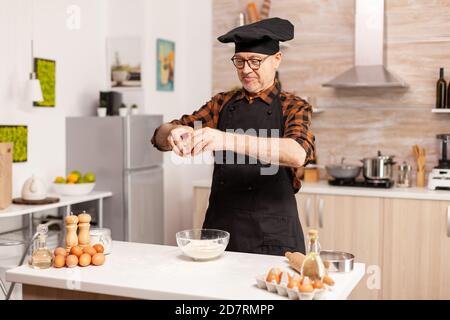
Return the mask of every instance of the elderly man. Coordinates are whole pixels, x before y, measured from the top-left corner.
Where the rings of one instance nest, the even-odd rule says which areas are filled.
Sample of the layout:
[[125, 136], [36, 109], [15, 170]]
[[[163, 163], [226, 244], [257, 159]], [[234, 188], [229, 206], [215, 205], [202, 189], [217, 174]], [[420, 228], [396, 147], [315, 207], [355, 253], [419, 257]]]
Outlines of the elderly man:
[[311, 121], [312, 109], [304, 100], [281, 90], [275, 75], [282, 60], [278, 42], [294, 39], [294, 27], [289, 21], [278, 18], [272, 18], [236, 28], [217, 39], [222, 43], [235, 42], [235, 53], [232, 60], [243, 89], [217, 94], [198, 111], [163, 125], [156, 130], [151, 142], [161, 151], [173, 151], [181, 157], [195, 155], [205, 151], [215, 151], [215, 160], [213, 178], [209, 203], [203, 227], [210, 229], [218, 229], [230, 232], [230, 240], [227, 250], [242, 252], [276, 255], [282, 255], [287, 251], [305, 252], [305, 244], [294, 195], [300, 188], [300, 182], [296, 174], [298, 170], [312, 160], [315, 148], [313, 135], [309, 129]]

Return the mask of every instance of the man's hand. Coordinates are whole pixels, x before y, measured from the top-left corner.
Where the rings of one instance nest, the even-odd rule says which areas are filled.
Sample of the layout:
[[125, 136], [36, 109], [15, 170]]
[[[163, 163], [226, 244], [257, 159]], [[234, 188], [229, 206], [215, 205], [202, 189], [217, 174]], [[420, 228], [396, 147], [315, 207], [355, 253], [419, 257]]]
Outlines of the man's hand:
[[178, 126], [171, 130], [169, 135], [167, 139], [174, 152], [179, 156], [184, 157], [190, 155], [193, 147], [192, 144], [194, 129], [188, 126]]
[[193, 136], [193, 147], [191, 152], [192, 156], [195, 156], [202, 152], [207, 151], [216, 151], [225, 150], [225, 146], [229, 138], [225, 132], [207, 127], [201, 129], [195, 130]]

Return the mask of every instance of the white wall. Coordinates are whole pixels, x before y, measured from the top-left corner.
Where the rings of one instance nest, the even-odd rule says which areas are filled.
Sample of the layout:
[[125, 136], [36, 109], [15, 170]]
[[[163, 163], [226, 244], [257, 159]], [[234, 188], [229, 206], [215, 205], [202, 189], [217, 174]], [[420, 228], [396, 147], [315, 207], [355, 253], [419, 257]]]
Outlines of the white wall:
[[[14, 195], [19, 195], [22, 184], [33, 172], [49, 182], [56, 176], [66, 174], [65, 162], [65, 116], [70, 116], [94, 114], [99, 92], [105, 85], [104, 41], [106, 25], [105, 0], [90, 1], [86, 0], [69, 1], [63, 0], [40, 0], [33, 2], [29, 0], [0, 0], [0, 52], [1, 56], [0, 63], [0, 102], [0, 124], [25, 124], [29, 127], [28, 146], [28, 162], [13, 165]], [[56, 60], [56, 108], [33, 108], [26, 90], [29, 74], [31, 70], [30, 44], [32, 33], [34, 37], [34, 56]], [[77, 30], [69, 30], [66, 26], [67, 15], [66, 8], [74, 2], [81, 8], [81, 28]], [[31, 27], [32, 17], [34, 29]]]
[[[106, 28], [105, 0], [78, 0], [74, 1], [62, 0], [34, 0], [34, 6], [32, 0], [0, 0], [0, 83], [0, 124], [18, 124], [27, 125], [29, 130], [28, 141], [28, 162], [13, 165], [13, 196], [19, 196], [22, 184], [34, 172], [48, 183], [57, 175], [65, 175], [65, 116], [93, 115], [98, 99], [98, 91], [105, 87], [105, 65], [104, 52]], [[56, 60], [56, 108], [33, 108], [27, 89], [29, 74], [32, 69], [31, 54], [31, 39], [34, 34], [35, 57]], [[68, 16], [66, 9], [74, 3], [81, 9], [81, 25], [79, 30], [70, 30], [65, 26]], [[18, 262], [21, 253], [19, 247], [0, 249], [0, 265], [14, 266], [14, 261]], [[0, 232], [21, 226], [21, 219], [4, 219], [0, 220]], [[20, 297], [19, 291], [14, 297]], [[0, 272], [0, 278], [5, 276]]]
[[[0, 0], [0, 79], [0, 124], [25, 124], [29, 126], [28, 163], [14, 164], [14, 196], [19, 195], [22, 184], [34, 172], [49, 182], [56, 176], [65, 174], [65, 116], [94, 115], [99, 90], [107, 89], [105, 51], [106, 36], [122, 36], [139, 35], [144, 40], [143, 91], [146, 113], [163, 114], [166, 121], [177, 118], [198, 108], [211, 97], [212, 7], [211, 0], [188, 1], [184, 0], [94, 0], [34, 0], [34, 22], [35, 56], [57, 60], [56, 109], [33, 108], [25, 92], [31, 65], [30, 50], [31, 30], [31, 0]], [[174, 245], [174, 232], [191, 226], [192, 201], [192, 180], [210, 178], [211, 166], [177, 166], [172, 163], [170, 154], [165, 154], [165, 191], [166, 241]], [[165, 38], [176, 42], [175, 92], [156, 92], [156, 38]], [[66, 9], [73, 3], [81, 8], [81, 29], [71, 31], [65, 26], [68, 16]]]
[[[135, 0], [133, 9], [129, 8], [129, 1], [123, 0], [111, 0], [109, 10], [109, 36], [113, 37], [130, 36], [140, 36], [144, 39], [143, 86], [146, 112], [153, 114], [163, 114], [165, 121], [180, 118], [182, 114], [191, 113], [211, 98], [212, 76], [211, 66], [212, 56], [212, 4], [211, 0], [197, 0], [193, 1], [179, 0], [153, 1]], [[192, 181], [211, 178], [211, 166], [205, 165], [175, 165], [172, 161], [172, 154], [167, 153], [164, 158], [165, 176], [165, 238], [167, 244], [175, 244], [175, 233], [180, 230], [192, 227], [192, 194], [193, 188]], [[162, 92], [156, 91], [156, 42], [157, 38], [175, 41], [175, 90], [171, 92]]]

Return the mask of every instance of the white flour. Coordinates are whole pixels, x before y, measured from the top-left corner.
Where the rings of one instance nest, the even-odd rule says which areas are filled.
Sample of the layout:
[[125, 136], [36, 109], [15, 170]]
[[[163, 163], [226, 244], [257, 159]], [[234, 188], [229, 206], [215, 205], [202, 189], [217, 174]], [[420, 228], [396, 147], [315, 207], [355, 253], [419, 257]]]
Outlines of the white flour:
[[190, 243], [183, 247], [183, 251], [189, 256], [195, 259], [205, 260], [214, 258], [218, 256], [225, 250], [226, 246], [217, 242], [217, 240], [191, 240]]

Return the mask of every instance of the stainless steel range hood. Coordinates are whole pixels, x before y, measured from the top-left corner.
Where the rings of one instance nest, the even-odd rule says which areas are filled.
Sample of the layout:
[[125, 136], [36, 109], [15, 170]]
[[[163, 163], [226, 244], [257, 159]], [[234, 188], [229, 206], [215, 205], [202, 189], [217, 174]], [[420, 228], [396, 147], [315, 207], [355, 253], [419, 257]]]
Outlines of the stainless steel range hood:
[[323, 84], [324, 87], [341, 88], [408, 88], [406, 83], [387, 69], [384, 64], [384, 0], [356, 0], [355, 29], [355, 55], [354, 60], [355, 66], [327, 83]]

